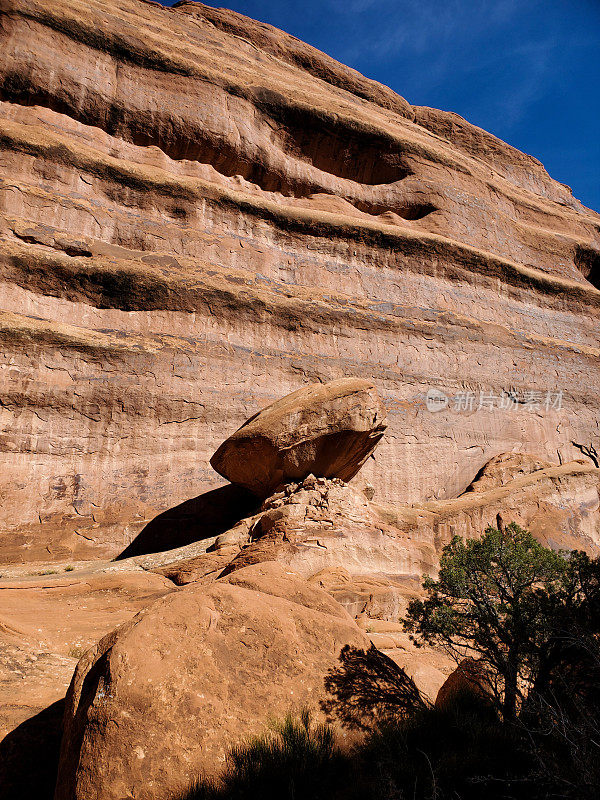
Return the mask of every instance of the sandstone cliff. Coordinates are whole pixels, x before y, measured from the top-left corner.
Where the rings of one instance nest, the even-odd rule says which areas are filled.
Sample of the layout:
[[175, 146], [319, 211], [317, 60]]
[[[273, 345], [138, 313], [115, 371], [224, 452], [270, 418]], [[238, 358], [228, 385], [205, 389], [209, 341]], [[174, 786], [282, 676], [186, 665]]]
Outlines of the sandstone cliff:
[[[351, 375], [374, 380], [389, 411], [387, 437], [355, 481], [374, 484], [378, 503], [417, 503], [456, 498], [490, 459], [506, 452], [526, 452], [553, 464], [581, 456], [571, 442], [589, 443], [597, 434], [600, 218], [549, 177], [542, 165], [453, 114], [410, 105], [399, 96], [280, 31], [229, 12], [187, 2], [170, 9], [139, 0], [3, 0], [0, 4], [0, 115], [2, 418], [1, 552], [3, 561], [117, 555], [157, 513], [221, 484], [207, 462], [219, 443], [257, 409], [307, 383]], [[473, 392], [476, 406], [428, 412], [424, 398], [431, 387], [453, 398]], [[491, 396], [514, 400], [514, 408], [478, 407], [479, 398]], [[561, 391], [563, 408], [545, 407], [543, 398]]]

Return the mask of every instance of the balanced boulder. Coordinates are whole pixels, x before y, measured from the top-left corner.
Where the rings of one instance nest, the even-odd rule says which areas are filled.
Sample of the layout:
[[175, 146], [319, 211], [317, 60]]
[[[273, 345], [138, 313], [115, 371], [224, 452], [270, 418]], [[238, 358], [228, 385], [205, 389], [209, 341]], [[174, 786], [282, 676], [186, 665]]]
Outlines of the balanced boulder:
[[364, 379], [346, 378], [323, 384], [309, 385], [275, 402], [252, 417], [219, 447], [210, 462], [216, 471], [233, 483], [244, 486], [259, 496], [266, 497], [281, 483], [303, 480], [310, 474], [349, 481], [359, 470], [382, 437], [386, 427], [386, 410], [373, 384]]
[[336, 663], [344, 644], [365, 649], [370, 642], [347, 612], [330, 595], [274, 562], [248, 567], [206, 585], [195, 583], [165, 596], [106, 637], [80, 660], [66, 698], [65, 725], [55, 800], [164, 800], [184, 793], [199, 776], [216, 777], [224, 766], [229, 747], [265, 730], [270, 720], [307, 706], [319, 713], [326, 674]]

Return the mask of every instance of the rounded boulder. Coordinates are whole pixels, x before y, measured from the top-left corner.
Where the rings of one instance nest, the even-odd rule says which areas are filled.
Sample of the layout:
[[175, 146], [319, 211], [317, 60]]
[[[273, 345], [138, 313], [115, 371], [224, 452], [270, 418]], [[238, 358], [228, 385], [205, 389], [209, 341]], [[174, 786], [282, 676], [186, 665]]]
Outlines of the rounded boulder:
[[354, 378], [344, 378], [321, 384], [311, 384], [273, 403], [252, 417], [220, 446], [210, 461], [212, 467], [231, 482], [246, 487], [259, 496], [266, 497], [280, 484], [304, 479], [310, 474], [327, 478], [339, 478], [347, 482], [357, 473], [378, 444], [387, 426], [386, 409], [372, 381]]

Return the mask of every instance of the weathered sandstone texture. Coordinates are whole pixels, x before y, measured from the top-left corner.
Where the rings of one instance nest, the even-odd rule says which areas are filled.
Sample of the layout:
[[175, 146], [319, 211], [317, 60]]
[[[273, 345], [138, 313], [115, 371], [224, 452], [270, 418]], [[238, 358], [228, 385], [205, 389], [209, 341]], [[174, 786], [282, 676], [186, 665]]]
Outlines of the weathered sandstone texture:
[[139, 558], [135, 561], [181, 585], [218, 577], [249, 565], [276, 560], [325, 589], [353, 615], [394, 622], [404, 614], [408, 600], [420, 593], [421, 575], [435, 572], [440, 549], [456, 535], [475, 538], [488, 526], [502, 526], [514, 520], [533, 533], [543, 544], [556, 548], [583, 548], [592, 554], [600, 553], [600, 522], [599, 505], [600, 471], [589, 462], [576, 461], [552, 467], [527, 456], [499, 456], [483, 469], [469, 490], [457, 499], [401, 506], [383, 505], [368, 499], [362, 491], [337, 479], [309, 476], [301, 483], [292, 483], [265, 500], [260, 509], [222, 534], [182, 550], [179, 559], [175, 550], [168, 555], [168, 563], [152, 563], [152, 559]]
[[0, 739], [17, 724], [64, 696], [78, 658], [101, 637], [161, 596], [174, 590], [174, 584], [154, 573], [138, 571], [109, 574], [79, 571], [75, 577], [70, 574], [25, 577], [0, 581]]
[[215, 776], [223, 766], [227, 749], [247, 736], [264, 732], [270, 715], [279, 718], [306, 705], [317, 710], [324, 693], [323, 679], [335, 663], [344, 644], [367, 649], [369, 640], [352, 619], [325, 591], [304, 581], [278, 564], [268, 563], [238, 571], [207, 586], [192, 584], [161, 599], [106, 637], [79, 662], [66, 699], [65, 727], [55, 800], [118, 800], [134, 796], [143, 800], [162, 800], [188, 788], [199, 775]]
[[421, 690], [441, 708], [465, 693], [478, 697], [474, 676], [464, 663], [452, 676], [448, 657], [430, 648], [416, 652], [400, 622], [407, 600], [419, 593], [419, 572], [435, 572], [438, 551], [455, 534], [476, 535], [489, 524], [504, 525], [504, 518], [518, 521], [553, 546], [584, 546], [595, 554], [600, 548], [598, 501], [599, 468], [579, 461], [552, 467], [528, 455], [507, 454], [490, 461], [460, 498], [397, 507], [377, 505], [355, 487], [337, 478], [307, 476], [302, 483], [290, 483], [265, 500], [258, 512], [210, 540], [180, 549], [193, 554], [178, 561], [175, 552], [129, 558], [111, 565], [116, 570], [138, 565], [179, 586], [108, 635], [80, 659], [68, 692], [55, 800], [115, 800], [135, 794], [143, 800], [156, 800], [184, 791], [198, 775], [217, 776], [229, 747], [264, 729], [270, 715], [278, 717], [306, 706], [317, 710], [325, 696], [324, 679], [345, 644], [365, 648], [372, 642], [411, 675]]
[[20, 800], [24, 798], [51, 800], [54, 790], [62, 728], [65, 694], [80, 656], [114, 628], [132, 618], [138, 611], [174, 589], [173, 584], [161, 576], [130, 567], [118, 572], [108, 573], [79, 564], [54, 574], [7, 576], [0, 580], [0, 795], [3, 800]]
[[304, 479], [310, 474], [349, 481], [354, 477], [379, 442], [387, 425], [385, 408], [373, 384], [365, 380], [346, 378], [323, 384], [313, 384], [290, 394], [267, 407], [252, 417], [221, 445], [209, 462], [215, 470], [233, 483], [239, 484], [260, 496], [266, 497], [281, 484]]
[[[373, 380], [389, 412], [387, 436], [353, 483], [373, 485], [377, 502], [411, 504], [455, 499], [489, 460], [502, 453], [525, 452], [554, 465], [581, 456], [571, 443], [589, 444], [597, 435], [600, 218], [549, 177], [541, 164], [453, 114], [416, 106], [286, 34], [230, 12], [188, 2], [168, 8], [136, 0], [0, 0], [0, 385], [2, 561], [114, 556], [122, 551], [156, 515], [220, 485], [207, 460], [226, 435], [259, 409], [307, 384], [351, 376]], [[429, 388], [446, 393], [451, 402], [436, 414], [426, 409]]]
[[[11, 797], [49, 797], [57, 770], [61, 698], [79, 653], [92, 645], [78, 667], [69, 700], [61, 782], [81, 798], [112, 797], [110, 787], [91, 765], [127, 761], [125, 754], [140, 746], [150, 773], [186, 753], [169, 774], [188, 779], [199, 766], [218, 770], [226, 747], [265, 723], [254, 703], [257, 689], [251, 675], [259, 676], [260, 690], [276, 700], [272, 713], [285, 714], [286, 686], [297, 700], [316, 707], [321, 696], [324, 662], [335, 663], [327, 614], [285, 623], [290, 607], [318, 597], [364, 641], [371, 641], [407, 671], [432, 701], [453, 668], [446, 655], [429, 648], [415, 650], [400, 622], [408, 600], [420, 593], [420, 573], [434, 571], [439, 550], [453, 534], [476, 535], [487, 525], [515, 519], [554, 546], [584, 546], [592, 552], [598, 552], [598, 469], [580, 461], [552, 467], [532, 457], [510, 454], [493, 459], [459, 499], [390, 507], [369, 500], [370, 494], [340, 480], [309, 475], [302, 483], [290, 483], [264, 501], [260, 509], [223, 532], [166, 552], [132, 556], [116, 562], [57, 563], [58, 574], [44, 565], [36, 577], [25, 573], [31, 566], [10, 566], [0, 588], [3, 613], [0, 622], [0, 719], [7, 736], [0, 744], [0, 776]], [[206, 597], [216, 599], [232, 611], [214, 631], [212, 615], [204, 626]], [[197, 691], [212, 708], [198, 710], [185, 687], [195, 688], [201, 672], [211, 683]], [[155, 719], [180, 720], [178, 738], [163, 724], [160, 731], [142, 726]], [[223, 585], [251, 588], [239, 601], [219, 594]], [[222, 740], [210, 720], [226, 715], [226, 736]], [[95, 640], [120, 621], [126, 625], [94, 647]], [[81, 772], [76, 769], [81, 743], [90, 742]], [[128, 623], [135, 612], [167, 593], [168, 597]], [[146, 791], [143, 775], [118, 769]], [[280, 638], [271, 616], [261, 617], [266, 606], [284, 628]], [[152, 704], [174, 701], [175, 716]], [[279, 665], [279, 656], [297, 664], [294, 669]], [[180, 749], [181, 737], [193, 735], [196, 739]], [[98, 700], [88, 707], [90, 685]], [[122, 721], [121, 705], [134, 721]], [[226, 712], [227, 700], [241, 713]], [[142, 734], [147, 738], [146, 748], [138, 740]], [[32, 771], [29, 763], [44, 765]], [[115, 779], [118, 791], [127, 791]]]

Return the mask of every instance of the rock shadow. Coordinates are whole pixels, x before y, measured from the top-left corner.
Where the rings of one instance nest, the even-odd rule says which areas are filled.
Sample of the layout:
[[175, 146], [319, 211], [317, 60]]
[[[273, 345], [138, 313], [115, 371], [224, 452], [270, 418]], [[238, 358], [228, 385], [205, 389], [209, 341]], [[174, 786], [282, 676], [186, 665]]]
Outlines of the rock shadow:
[[424, 711], [431, 707], [427, 698], [422, 695], [412, 678], [388, 656], [372, 645], [367, 650], [345, 645], [339, 655], [340, 665], [330, 670], [325, 679], [325, 688], [330, 697], [321, 702], [321, 708], [329, 717], [337, 717], [349, 728], [369, 730], [387, 718], [396, 719], [412, 715], [417, 711]]
[[63, 727], [64, 697], [22, 723], [5, 737], [0, 743], [0, 783], [2, 800], [23, 800], [28, 797], [37, 800], [52, 800], [55, 788]]
[[115, 560], [160, 552], [177, 548], [221, 534], [229, 529], [242, 519], [257, 511], [261, 501], [247, 489], [232, 484], [228, 484], [191, 499], [163, 512], [148, 523], [138, 535]]

